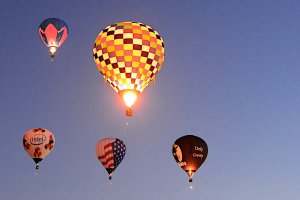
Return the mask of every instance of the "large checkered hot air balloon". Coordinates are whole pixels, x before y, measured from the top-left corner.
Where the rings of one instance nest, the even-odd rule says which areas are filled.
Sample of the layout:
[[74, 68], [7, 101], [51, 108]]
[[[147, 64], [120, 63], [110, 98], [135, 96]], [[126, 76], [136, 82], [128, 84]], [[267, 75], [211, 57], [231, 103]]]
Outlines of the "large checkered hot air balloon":
[[25, 133], [23, 137], [23, 146], [25, 150], [28, 154], [34, 161], [36, 164], [36, 169], [40, 168], [39, 167], [39, 162], [41, 162], [53, 149], [55, 143], [55, 139], [53, 134], [48, 130], [41, 128], [34, 128]]
[[98, 69], [105, 79], [110, 85], [123, 99], [126, 105], [126, 116], [132, 116], [132, 107], [138, 96], [146, 87], [149, 83], [155, 79], [156, 74], [160, 71], [164, 61], [164, 43], [158, 32], [153, 29], [149, 26], [138, 22], [121, 22], [111, 25], [102, 30], [96, 38], [93, 49], [94, 59]]
[[44, 43], [49, 49], [51, 53], [51, 61], [54, 57], [54, 55], [57, 49], [64, 43], [68, 36], [69, 31], [67, 26], [65, 22], [63, 20], [56, 18], [48, 18], [41, 23], [38, 30], [41, 38]]
[[109, 175], [109, 179], [111, 180], [113, 171], [115, 170], [122, 161], [125, 156], [126, 152], [126, 147], [122, 140], [121, 140], [117, 138], [106, 138], [99, 141], [96, 145], [96, 154], [98, 159], [107, 171]]

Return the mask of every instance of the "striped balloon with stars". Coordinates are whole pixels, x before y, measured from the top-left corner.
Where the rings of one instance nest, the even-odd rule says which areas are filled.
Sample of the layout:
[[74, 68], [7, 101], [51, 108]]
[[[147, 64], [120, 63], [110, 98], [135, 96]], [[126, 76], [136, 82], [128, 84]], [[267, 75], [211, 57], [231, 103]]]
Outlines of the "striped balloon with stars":
[[98, 159], [107, 171], [111, 180], [112, 173], [118, 166], [121, 163], [125, 156], [126, 152], [126, 146], [123, 141], [117, 138], [106, 138], [99, 141], [96, 145], [96, 154]]

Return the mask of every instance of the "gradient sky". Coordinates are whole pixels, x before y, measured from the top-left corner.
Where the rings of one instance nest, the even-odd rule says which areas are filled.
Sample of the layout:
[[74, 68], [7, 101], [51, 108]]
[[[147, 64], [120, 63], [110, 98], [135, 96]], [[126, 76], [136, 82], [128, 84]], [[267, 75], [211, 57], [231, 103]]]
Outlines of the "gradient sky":
[[[300, 22], [300, 0], [268, 0], [246, 1], [242, 0], [178, 1], [141, 0], [131, 1], [78, 1], [1, 0], [0, 5], [1, 26], [0, 35], [0, 56], [1, 60], [0, 83], [0, 134], [0, 199], [15, 200], [98, 200], [103, 199], [120, 200], [178, 200], [182, 199], [195, 200], [265, 200], [300, 199], [300, 133]], [[113, 23], [128, 20], [138, 21], [149, 25], [158, 31], [164, 40], [166, 53], [164, 66], [158, 75], [155, 87], [150, 86], [140, 95], [132, 118], [125, 118], [123, 102], [109, 85], [104, 85], [93, 59], [92, 49], [95, 38], [102, 29]], [[209, 151], [207, 159], [194, 177], [194, 190], [190, 190], [187, 175], [176, 163], [171, 153], [172, 145], [177, 138], [187, 134], [194, 134], [204, 139], [208, 143]], [[34, 162], [29, 158], [22, 146], [23, 133], [34, 127], [43, 127], [53, 132], [56, 138], [56, 146], [49, 156], [41, 162], [39, 175], [35, 176]], [[118, 137], [127, 144], [127, 155], [114, 174], [113, 181], [109, 184], [107, 173], [96, 158], [95, 145], [103, 137]], [[40, 23], [48, 17], [59, 17], [68, 24], [70, 31], [69, 37], [56, 54], [54, 62], [50, 62], [50, 54], [40, 39], [37, 30]]]

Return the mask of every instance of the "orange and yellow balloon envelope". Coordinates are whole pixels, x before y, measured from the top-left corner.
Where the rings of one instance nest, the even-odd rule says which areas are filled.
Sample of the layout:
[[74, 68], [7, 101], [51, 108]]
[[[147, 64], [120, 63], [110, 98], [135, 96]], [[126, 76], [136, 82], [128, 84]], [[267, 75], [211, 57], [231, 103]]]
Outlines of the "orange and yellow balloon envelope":
[[132, 107], [138, 96], [146, 87], [149, 83], [155, 79], [156, 74], [160, 71], [164, 61], [164, 44], [162, 39], [158, 32], [153, 29], [149, 26], [138, 22], [121, 22], [111, 25], [102, 30], [96, 38], [93, 49], [94, 59], [98, 69], [104, 78], [117, 93], [122, 97], [127, 108], [126, 113], [127, 117], [132, 115]]
[[48, 130], [41, 128], [34, 128], [25, 133], [23, 137], [23, 146], [25, 150], [28, 154], [34, 161], [36, 164], [36, 169], [40, 168], [39, 167], [38, 163], [42, 161], [53, 149], [55, 143], [55, 139], [53, 134]]

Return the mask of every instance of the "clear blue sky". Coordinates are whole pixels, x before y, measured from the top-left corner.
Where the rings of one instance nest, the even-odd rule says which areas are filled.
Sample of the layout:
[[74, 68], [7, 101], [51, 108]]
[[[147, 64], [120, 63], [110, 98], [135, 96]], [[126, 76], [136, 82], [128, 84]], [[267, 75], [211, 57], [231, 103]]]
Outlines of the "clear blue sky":
[[[178, 200], [182, 199], [197, 200], [201, 199], [212, 200], [266, 200], [299, 199], [300, 170], [300, 55], [300, 0], [275, 0], [245, 1], [241, 0], [215, 1], [135, 1], [29, 1], [5, 0], [0, 2], [1, 28], [0, 33], [0, 57], [1, 61], [0, 80], [0, 135], [0, 199], [15, 200], [84, 200], [114, 199], [133, 200]], [[96, 36], [106, 26], [116, 22], [129, 20], [140, 21], [156, 29], [164, 39], [166, 56], [164, 66], [158, 75], [155, 87], [148, 87], [139, 98], [132, 119], [125, 118], [123, 104], [117, 95], [108, 85], [104, 85], [93, 59], [92, 48]], [[175, 162], [171, 152], [173, 141], [186, 134], [194, 134], [204, 139], [209, 146], [208, 158], [194, 177], [194, 190], [190, 192], [187, 175]], [[38, 176], [34, 176], [34, 164], [22, 147], [22, 135], [33, 127], [43, 127], [53, 132], [56, 138], [56, 145], [53, 151], [41, 164]], [[127, 155], [114, 174], [112, 186], [108, 182], [107, 174], [95, 156], [95, 144], [104, 137], [118, 137], [127, 144]], [[58, 51], [54, 62], [50, 62], [50, 54], [40, 39], [37, 30], [40, 23], [48, 17], [59, 17], [68, 24], [70, 31], [69, 38]], [[125, 125], [127, 121], [129, 125], [127, 132]]]

